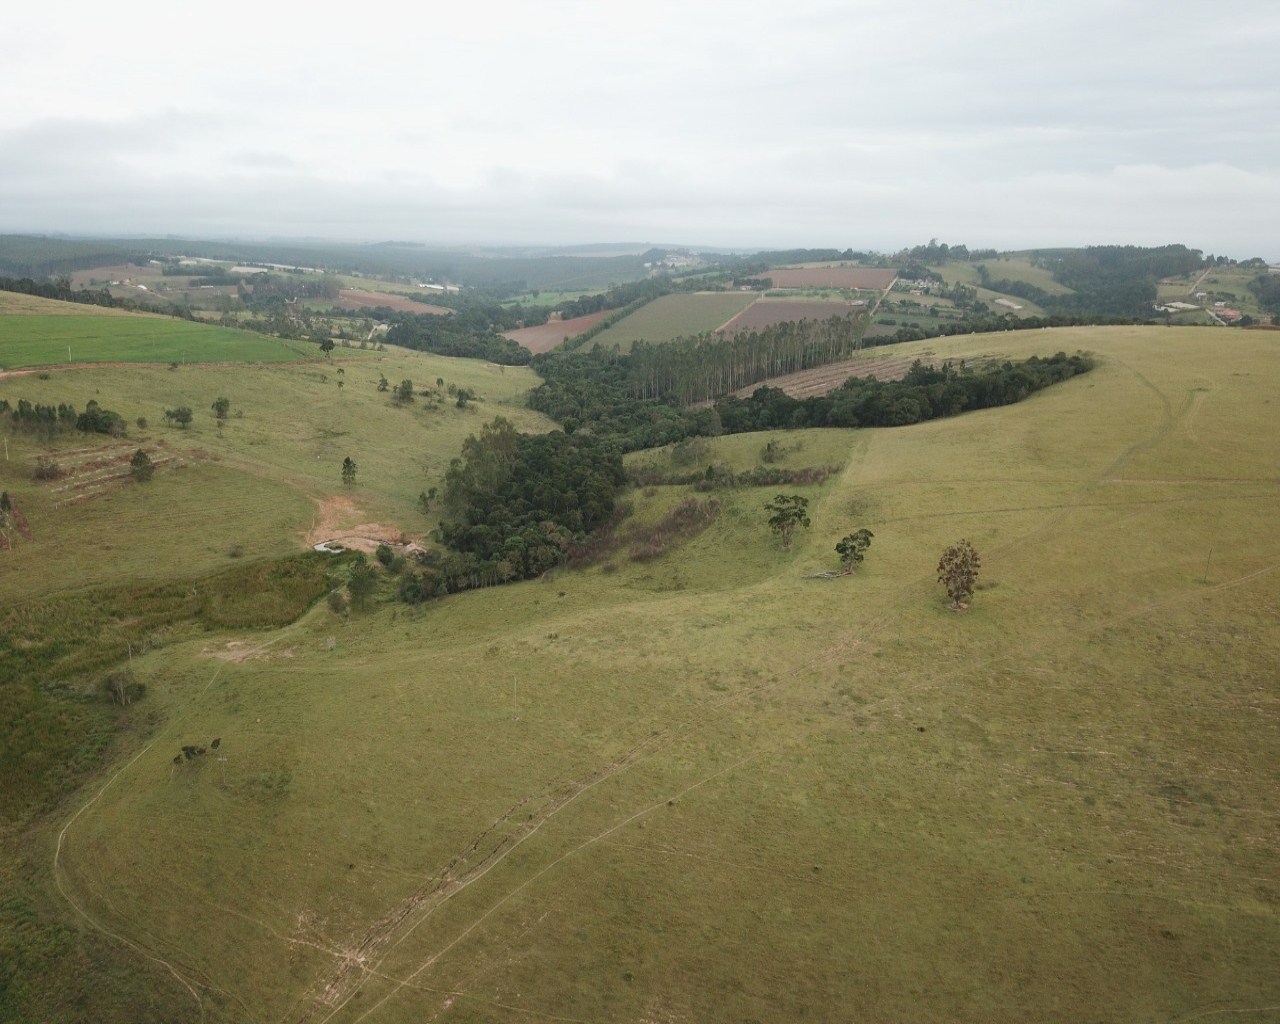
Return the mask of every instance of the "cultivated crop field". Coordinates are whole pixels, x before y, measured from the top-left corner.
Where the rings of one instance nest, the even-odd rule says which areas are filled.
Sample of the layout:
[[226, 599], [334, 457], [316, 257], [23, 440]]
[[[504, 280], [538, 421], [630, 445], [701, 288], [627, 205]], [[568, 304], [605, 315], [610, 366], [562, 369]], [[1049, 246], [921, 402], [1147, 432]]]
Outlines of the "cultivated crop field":
[[503, 335], [535, 353], [546, 352], [560, 344], [567, 338], [571, 338], [582, 333], [610, 315], [611, 309], [565, 320], [550, 321], [541, 325], [505, 332]]
[[771, 278], [773, 288], [834, 288], [850, 290], [864, 290], [881, 291], [889, 287], [897, 276], [898, 271], [891, 269], [815, 265], [811, 266], [784, 268], [773, 268], [759, 276]]
[[295, 360], [316, 355], [315, 346], [283, 341], [258, 334], [156, 316], [82, 315], [42, 315], [0, 315], [0, 368], [7, 370], [69, 363], [126, 362], [184, 362], [189, 363], [235, 361], [269, 362]]
[[447, 307], [417, 301], [402, 294], [397, 294], [359, 289], [343, 288], [340, 292], [339, 301], [335, 303], [324, 300], [317, 301], [316, 305], [326, 308], [333, 305], [349, 310], [359, 310], [384, 307], [403, 312], [440, 315], [450, 315], [453, 311]]
[[598, 335], [588, 343], [588, 347], [610, 348], [616, 345], [623, 352], [629, 351], [634, 342], [642, 340], [652, 343], [661, 343], [718, 329], [757, 299], [757, 292], [706, 292], [702, 293], [681, 293], [666, 295], [648, 303]]
[[851, 316], [867, 311], [867, 304], [855, 306], [846, 301], [777, 300], [758, 299], [721, 328], [721, 333], [728, 335], [762, 329], [784, 322], [805, 319], [812, 321], [824, 321], [834, 316]]
[[[812, 523], [788, 553], [768, 531], [762, 507], [778, 490], [655, 488], [631, 495], [637, 522], [654, 522], [684, 498], [719, 501], [703, 531], [654, 561], [627, 558], [413, 608], [386, 604], [344, 619], [322, 603], [286, 629], [213, 631], [133, 656], [148, 722], [101, 776], [12, 849], [25, 921], [56, 921], [84, 937], [49, 946], [63, 970], [34, 998], [43, 1018], [326, 1022], [879, 1020], [950, 1021], [1266, 1019], [1280, 1002], [1278, 731], [1280, 451], [1280, 354], [1267, 335], [1195, 329], [1093, 328], [937, 339], [899, 349], [902, 360], [1094, 351], [1098, 368], [1017, 405], [895, 430], [773, 432], [707, 440], [706, 459], [749, 468], [774, 439], [782, 466], [843, 465], [824, 485], [784, 488], [808, 498]], [[357, 438], [373, 472], [352, 496], [375, 515], [405, 502], [422, 477], [397, 467], [410, 447], [438, 468], [459, 445], [426, 414], [384, 410], [368, 382], [386, 364], [348, 364], [346, 394], [336, 395], [332, 367], [262, 367], [235, 379], [245, 430], [228, 424], [221, 463], [204, 460], [152, 482], [151, 511], [168, 508], [179, 473], [242, 473], [241, 493], [303, 479], [315, 490]], [[942, 548], [966, 536], [983, 556], [979, 587], [969, 611], [950, 612], [933, 571]], [[834, 543], [859, 526], [875, 533], [865, 564], [849, 578], [814, 578], [837, 565]], [[494, 377], [478, 425], [530, 380], [511, 368]], [[124, 406], [128, 382], [105, 370], [81, 372], [71, 395], [102, 378], [103, 404]], [[25, 565], [70, 586], [76, 561]], [[280, 503], [273, 544], [283, 544], [291, 509]], [[60, 536], [87, 562], [94, 539]], [[185, 760], [179, 749], [218, 738], [217, 748]]]

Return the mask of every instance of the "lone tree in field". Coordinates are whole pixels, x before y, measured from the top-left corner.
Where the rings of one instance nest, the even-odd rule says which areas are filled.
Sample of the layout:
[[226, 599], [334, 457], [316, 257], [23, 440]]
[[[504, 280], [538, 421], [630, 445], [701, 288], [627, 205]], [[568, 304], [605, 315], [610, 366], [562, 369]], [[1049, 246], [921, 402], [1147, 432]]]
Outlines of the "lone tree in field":
[[343, 484], [349, 487], [354, 485], [356, 481], [357, 471], [357, 464], [349, 456], [344, 458], [341, 472]]
[[192, 422], [193, 416], [192, 410], [188, 407], [182, 406], [175, 409], [166, 409], [164, 412], [164, 418], [167, 423], [176, 423], [181, 427], [185, 429]]
[[378, 572], [368, 561], [364, 553], [357, 553], [351, 571], [348, 583], [348, 587], [352, 603], [357, 609], [363, 609], [367, 604], [369, 598], [376, 588], [378, 577]]
[[154, 464], [147, 454], [142, 449], [138, 449], [130, 460], [131, 473], [134, 479], [139, 482], [145, 482], [150, 480], [154, 473], [155, 468]]
[[320, 349], [326, 358], [330, 358], [335, 345], [331, 337], [326, 334], [320, 338], [319, 345]]
[[229, 399], [225, 397], [218, 397], [213, 403], [211, 407], [215, 414], [215, 418], [219, 421], [224, 421], [228, 416], [231, 404]]
[[771, 530], [779, 535], [782, 541], [784, 550], [790, 550], [793, 533], [797, 525], [807, 528], [811, 525], [807, 512], [808, 500], [802, 496], [778, 494], [764, 509], [771, 514], [768, 523]]
[[979, 555], [968, 540], [961, 540], [944, 551], [938, 566], [938, 579], [945, 587], [951, 599], [950, 609], [959, 610], [967, 607], [974, 591], [980, 565]]
[[874, 535], [869, 529], [862, 528], [848, 535], [836, 544], [835, 548], [845, 566], [844, 574], [852, 574], [864, 557]]

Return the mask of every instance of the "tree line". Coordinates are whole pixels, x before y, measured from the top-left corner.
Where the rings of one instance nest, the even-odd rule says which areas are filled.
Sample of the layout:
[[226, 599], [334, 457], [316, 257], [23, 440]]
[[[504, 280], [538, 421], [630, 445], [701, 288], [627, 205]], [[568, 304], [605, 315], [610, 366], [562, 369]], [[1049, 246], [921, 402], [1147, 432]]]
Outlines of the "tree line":
[[882, 382], [873, 377], [853, 378], [826, 395], [797, 399], [775, 388], [760, 387], [748, 398], [725, 397], [714, 405], [724, 433], [748, 432], [783, 428], [903, 426], [974, 410], [1013, 404], [1046, 387], [1090, 370], [1094, 365], [1089, 356], [1060, 352], [1049, 358], [1034, 357], [1017, 363], [1010, 361], [977, 369], [945, 363], [938, 368], [916, 361], [901, 380]]
[[33, 403], [25, 399], [19, 399], [16, 406], [11, 406], [8, 400], [0, 399], [0, 416], [8, 412], [11, 429], [18, 432], [43, 435], [49, 437], [75, 429], [85, 433], [98, 433], [118, 437], [126, 433], [126, 422], [120, 414], [102, 407], [94, 400], [90, 400], [81, 414], [70, 403], [48, 404]]
[[1063, 354], [978, 369], [962, 365], [931, 368], [917, 362], [902, 381], [888, 382], [854, 377], [828, 395], [796, 400], [775, 388], [759, 387], [751, 398], [722, 397], [708, 407], [682, 408], [677, 391], [638, 398], [629, 355], [597, 352], [549, 353], [535, 357], [532, 365], [544, 382], [529, 395], [529, 406], [562, 423], [568, 431], [585, 429], [618, 445], [625, 452], [680, 442], [690, 437], [795, 426], [877, 426], [900, 425], [1021, 400], [1034, 391], [1089, 369], [1093, 363], [1085, 356]]

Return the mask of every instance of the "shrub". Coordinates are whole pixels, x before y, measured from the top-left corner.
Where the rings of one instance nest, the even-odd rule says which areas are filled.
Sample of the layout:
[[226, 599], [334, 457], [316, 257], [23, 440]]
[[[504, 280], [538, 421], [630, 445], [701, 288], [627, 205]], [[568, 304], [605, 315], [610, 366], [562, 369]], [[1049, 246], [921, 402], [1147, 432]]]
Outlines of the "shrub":
[[60, 466], [47, 456], [37, 456], [35, 468], [33, 472], [33, 478], [38, 481], [44, 481], [57, 480], [64, 475]]

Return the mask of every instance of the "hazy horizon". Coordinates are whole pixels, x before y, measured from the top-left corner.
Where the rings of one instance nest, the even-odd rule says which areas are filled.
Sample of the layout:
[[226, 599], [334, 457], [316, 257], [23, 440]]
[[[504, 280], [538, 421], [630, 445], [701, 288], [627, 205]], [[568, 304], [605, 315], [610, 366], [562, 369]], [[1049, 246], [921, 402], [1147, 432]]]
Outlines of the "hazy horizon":
[[1001, 250], [1101, 244], [1185, 244], [1209, 253], [1280, 260], [1280, 81], [1270, 68], [1280, 44], [1280, 7], [1262, 0], [1226, 0], [1209, 15], [1191, 3], [1032, 2], [982, 15], [936, 0], [810, 4], [786, 11], [758, 1], [687, 6], [658, 0], [632, 17], [578, 1], [531, 7], [492, 0], [409, 18], [400, 7], [376, 3], [344, 17], [234, 1], [175, 36], [171, 9], [147, 0], [121, 12], [73, 0], [56, 20], [26, 7], [9, 16], [13, 51], [0, 73], [0, 233], [354, 241], [406, 240], [433, 246], [570, 246], [653, 238], [657, 244], [726, 249], [825, 247], [889, 252], [931, 239]]

